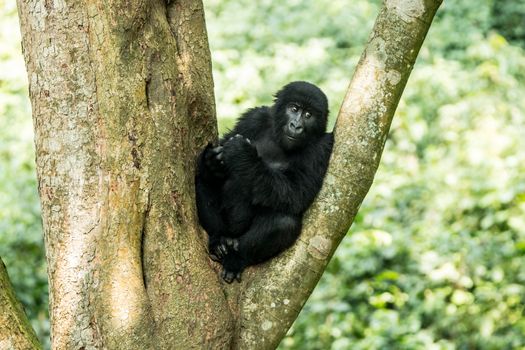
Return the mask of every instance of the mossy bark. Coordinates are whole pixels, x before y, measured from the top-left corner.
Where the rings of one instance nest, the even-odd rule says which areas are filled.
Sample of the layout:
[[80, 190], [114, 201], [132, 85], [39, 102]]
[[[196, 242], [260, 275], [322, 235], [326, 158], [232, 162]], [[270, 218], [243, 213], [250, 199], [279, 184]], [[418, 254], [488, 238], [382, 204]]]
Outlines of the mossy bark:
[[206, 256], [206, 235], [198, 225], [194, 202], [194, 170], [196, 153], [217, 135], [210, 58], [201, 1], [185, 0], [165, 1], [89, 1], [71, 0], [63, 2], [18, 0], [33, 111], [39, 185], [50, 283], [50, 307], [53, 349], [120, 349], [274, 349], [300, 311], [341, 239], [348, 229], [374, 177], [394, 111], [440, 0], [386, 0], [348, 91], [335, 128], [336, 143], [324, 187], [305, 219], [303, 234], [295, 246], [271, 262], [247, 269], [240, 284], [224, 285], [217, 274], [218, 266]]

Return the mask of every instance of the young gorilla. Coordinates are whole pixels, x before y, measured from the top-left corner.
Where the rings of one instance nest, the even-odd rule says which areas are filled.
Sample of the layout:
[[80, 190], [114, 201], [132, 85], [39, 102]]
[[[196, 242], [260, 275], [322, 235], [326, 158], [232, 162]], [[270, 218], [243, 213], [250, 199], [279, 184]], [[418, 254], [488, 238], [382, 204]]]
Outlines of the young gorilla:
[[229, 284], [235, 279], [240, 280], [240, 276], [245, 267], [268, 260], [292, 245], [300, 233], [303, 214], [313, 201], [321, 186], [325, 174], [333, 144], [333, 135], [326, 132], [328, 102], [324, 93], [316, 86], [306, 82], [293, 82], [283, 87], [276, 95], [275, 102], [271, 107], [262, 106], [248, 110], [239, 120], [234, 128], [221, 139], [217, 147], [208, 145], [199, 156], [196, 177], [196, 192], [197, 206], [200, 223], [209, 235], [209, 250], [211, 258], [223, 264], [222, 278]]

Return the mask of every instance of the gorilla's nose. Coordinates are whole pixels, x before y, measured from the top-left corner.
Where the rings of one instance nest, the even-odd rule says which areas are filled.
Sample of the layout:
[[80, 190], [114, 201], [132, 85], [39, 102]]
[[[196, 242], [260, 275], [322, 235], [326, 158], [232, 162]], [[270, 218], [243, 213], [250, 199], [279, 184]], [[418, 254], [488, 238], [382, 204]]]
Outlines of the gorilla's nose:
[[290, 121], [289, 126], [289, 131], [295, 135], [300, 135], [303, 131], [303, 126], [299, 123], [295, 121]]

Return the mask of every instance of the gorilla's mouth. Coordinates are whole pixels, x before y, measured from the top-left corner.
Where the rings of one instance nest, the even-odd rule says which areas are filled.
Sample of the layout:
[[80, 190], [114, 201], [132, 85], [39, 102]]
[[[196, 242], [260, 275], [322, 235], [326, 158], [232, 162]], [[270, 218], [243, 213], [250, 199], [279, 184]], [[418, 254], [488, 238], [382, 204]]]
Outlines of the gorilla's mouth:
[[302, 144], [303, 140], [303, 138], [299, 136], [294, 136], [286, 134], [285, 136], [286, 136], [287, 141], [290, 146], [298, 146]]

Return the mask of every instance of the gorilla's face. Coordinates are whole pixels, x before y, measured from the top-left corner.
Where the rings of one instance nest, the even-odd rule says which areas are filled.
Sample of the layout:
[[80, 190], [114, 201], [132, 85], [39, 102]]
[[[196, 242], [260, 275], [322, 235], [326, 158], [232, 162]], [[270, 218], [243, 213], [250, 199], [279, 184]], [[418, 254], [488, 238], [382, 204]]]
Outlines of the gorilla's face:
[[325, 133], [327, 121], [328, 109], [328, 103], [325, 95], [319, 88], [312, 84], [304, 82], [294, 82], [287, 85], [276, 94], [276, 99], [273, 108], [273, 116], [275, 125], [276, 139], [284, 149], [290, 151], [300, 149], [315, 141]]
[[319, 117], [314, 114], [315, 112], [310, 110], [305, 106], [299, 102], [291, 102], [286, 105], [284, 112], [284, 118], [285, 122], [282, 128], [282, 143], [286, 148], [290, 150], [304, 147], [308, 141], [312, 138], [313, 135], [317, 134], [317, 120]]

